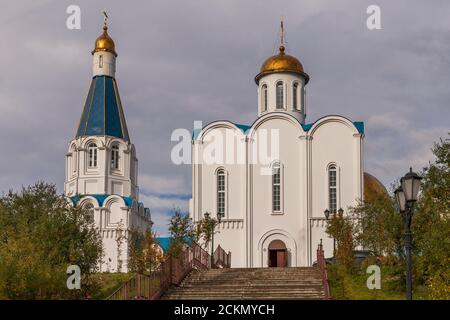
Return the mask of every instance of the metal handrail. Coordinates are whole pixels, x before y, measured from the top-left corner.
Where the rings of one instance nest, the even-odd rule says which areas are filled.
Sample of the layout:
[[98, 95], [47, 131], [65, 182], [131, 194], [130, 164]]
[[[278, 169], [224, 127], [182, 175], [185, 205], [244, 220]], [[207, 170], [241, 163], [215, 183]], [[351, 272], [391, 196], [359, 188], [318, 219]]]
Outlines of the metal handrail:
[[325, 296], [324, 299], [327, 300], [331, 299], [331, 295], [330, 290], [328, 277], [325, 258], [324, 256], [324, 252], [322, 243], [322, 239], [321, 238], [317, 251], [317, 266], [321, 275], [324, 288], [324, 292]]
[[[170, 285], [179, 285], [188, 274], [194, 269], [205, 270], [211, 268], [211, 259], [209, 254], [197, 243], [193, 242], [189, 247], [185, 248], [179, 257], [167, 256], [166, 260], [160, 264], [159, 269], [154, 271], [149, 275], [137, 274], [124, 283], [107, 298], [107, 300], [118, 300], [141, 299], [152, 300], [159, 299], [164, 292], [168, 289]], [[230, 263], [230, 254], [223, 255], [224, 250], [220, 248], [223, 251], [219, 251], [222, 258], [226, 258], [226, 263], [223, 263], [223, 267], [229, 267]]]

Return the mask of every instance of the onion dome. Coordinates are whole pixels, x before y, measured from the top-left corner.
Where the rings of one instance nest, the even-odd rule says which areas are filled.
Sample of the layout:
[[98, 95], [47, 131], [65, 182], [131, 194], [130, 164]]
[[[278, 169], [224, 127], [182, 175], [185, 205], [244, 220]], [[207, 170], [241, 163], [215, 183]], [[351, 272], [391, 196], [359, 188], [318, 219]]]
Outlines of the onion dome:
[[95, 44], [95, 48], [92, 52], [93, 55], [95, 52], [104, 51], [113, 53], [117, 58], [117, 54], [115, 50], [115, 45], [113, 39], [108, 35], [106, 21], [105, 24], [103, 28], [103, 33], [96, 39]]
[[299, 74], [305, 78], [305, 85], [309, 80], [309, 76], [305, 73], [302, 65], [298, 59], [293, 56], [286, 54], [284, 45], [280, 45], [278, 54], [270, 57], [265, 61], [261, 67], [260, 72], [255, 78], [255, 82], [258, 84], [260, 79], [264, 76], [270, 74], [283, 72]]
[[386, 189], [382, 183], [375, 177], [372, 175], [368, 173], [364, 172], [364, 198], [366, 202], [373, 202], [373, 201], [381, 196], [389, 197], [388, 193]]

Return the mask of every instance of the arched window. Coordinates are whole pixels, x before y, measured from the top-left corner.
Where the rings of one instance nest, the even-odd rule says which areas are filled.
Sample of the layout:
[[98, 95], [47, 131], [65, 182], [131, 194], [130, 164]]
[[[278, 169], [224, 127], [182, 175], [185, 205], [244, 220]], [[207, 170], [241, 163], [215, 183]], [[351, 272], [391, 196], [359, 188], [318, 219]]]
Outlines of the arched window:
[[277, 212], [281, 211], [281, 167], [279, 162], [275, 162], [273, 165], [272, 172], [272, 211]]
[[70, 159], [69, 168], [69, 170], [71, 170], [73, 174], [74, 173], [77, 171], [77, 152], [75, 144], [74, 146], [73, 144], [70, 150], [71, 155]]
[[103, 55], [99, 55], [99, 68], [103, 68]]
[[306, 90], [304, 86], [302, 86], [301, 88], [300, 99], [301, 97], [300, 107], [304, 114], [305, 112], [306, 114]]
[[111, 149], [111, 169], [119, 169], [119, 149], [118, 145], [113, 145]]
[[292, 98], [293, 104], [293, 108], [294, 110], [298, 110], [298, 83], [294, 83], [293, 85]]
[[97, 146], [95, 143], [91, 143], [88, 147], [88, 167], [91, 168], [96, 168], [97, 166]]
[[330, 165], [329, 167], [328, 174], [328, 178], [329, 198], [329, 209], [331, 213], [336, 213], [337, 211], [337, 170], [335, 165]]
[[267, 86], [265, 83], [262, 87], [262, 109], [263, 111], [267, 111], [268, 103], [268, 91]]
[[219, 169], [217, 173], [217, 213], [223, 216], [224, 217], [225, 216], [226, 196], [226, 179], [225, 172], [223, 169]]
[[282, 81], [278, 81], [276, 85], [276, 107], [277, 109], [281, 109], [284, 107], [283, 94], [283, 83]]
[[91, 203], [87, 203], [84, 207], [84, 208], [86, 211], [87, 216], [87, 220], [91, 223], [95, 222], [94, 221], [94, 205]]

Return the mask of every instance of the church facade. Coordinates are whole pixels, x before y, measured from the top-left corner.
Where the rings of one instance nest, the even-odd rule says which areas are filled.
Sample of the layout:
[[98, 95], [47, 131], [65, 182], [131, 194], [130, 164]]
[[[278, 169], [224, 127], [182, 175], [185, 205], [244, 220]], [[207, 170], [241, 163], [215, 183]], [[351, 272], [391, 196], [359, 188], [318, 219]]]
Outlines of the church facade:
[[127, 238], [131, 229], [142, 233], [149, 229], [152, 223], [149, 209], [139, 202], [138, 171], [138, 161], [135, 147], [130, 140], [118, 88], [115, 77], [117, 55], [114, 42], [108, 34], [105, 19], [104, 32], [97, 38], [93, 52], [93, 75], [75, 136], [69, 143], [68, 152], [66, 158], [65, 195], [76, 205], [85, 207], [102, 238], [104, 252], [104, 256], [99, 268], [101, 272], [127, 272], [128, 250]]
[[[349, 206], [355, 205], [363, 196], [364, 177], [363, 158], [364, 124], [338, 115], [328, 115], [310, 123], [306, 122], [307, 108], [305, 97], [309, 76], [298, 59], [286, 53], [282, 40], [278, 53], [265, 61], [255, 79], [257, 87], [257, 117], [251, 125], [238, 124], [228, 121], [215, 121], [194, 132], [192, 142], [192, 198], [190, 202], [190, 215], [194, 222], [203, 218], [205, 213], [222, 216], [213, 242], [232, 252], [232, 267], [258, 267], [311, 266], [315, 261], [317, 246], [322, 239], [326, 257], [333, 256], [333, 240], [326, 233], [326, 209], [332, 215], [342, 208], [346, 214]], [[276, 149], [275, 156], [267, 157], [269, 161], [262, 161], [254, 150], [261, 149], [262, 137], [269, 137], [269, 149]], [[215, 154], [225, 154], [224, 161], [211, 161], [211, 143], [217, 142], [217, 137], [228, 137], [221, 150], [215, 150]], [[228, 162], [227, 156], [240, 154], [240, 160]]]

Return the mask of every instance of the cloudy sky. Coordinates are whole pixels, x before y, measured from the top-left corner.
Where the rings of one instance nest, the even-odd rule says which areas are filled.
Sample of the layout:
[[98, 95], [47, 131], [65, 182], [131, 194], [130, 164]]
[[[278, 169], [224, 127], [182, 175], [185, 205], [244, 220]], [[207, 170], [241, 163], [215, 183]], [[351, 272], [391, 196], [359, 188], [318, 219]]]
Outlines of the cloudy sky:
[[[339, 114], [356, 121], [364, 121], [366, 127], [365, 150], [365, 171], [376, 175], [386, 186], [405, 173], [410, 165], [419, 170], [433, 158], [429, 147], [440, 137], [444, 137], [450, 128], [450, 2], [446, 0], [425, 1], [305, 0], [170, 0], [148, 1], [38, 0], [14, 1], [0, 0], [0, 191], [19, 188], [39, 180], [55, 183], [63, 191], [65, 156], [69, 142], [74, 136], [91, 76], [91, 52], [96, 37], [101, 33], [102, 19], [101, 11], [106, 8], [110, 17], [109, 32], [115, 41], [118, 54], [116, 75], [132, 141], [136, 146], [139, 159], [141, 198], [151, 209], [159, 234], [166, 234], [167, 218], [174, 206], [187, 210], [190, 193], [191, 173], [189, 165], [177, 166], [170, 162], [171, 134], [175, 128], [192, 129], [194, 120], [210, 121], [220, 119], [246, 124], [253, 123], [257, 113], [256, 87], [253, 79], [265, 59], [277, 51], [279, 16], [285, 19], [288, 52], [299, 58], [311, 79], [308, 85], [308, 123], [328, 114]], [[66, 29], [67, 7], [73, 3], [81, 7], [81, 30]], [[380, 5], [382, 30], [367, 30], [367, 7], [372, 4]]]

